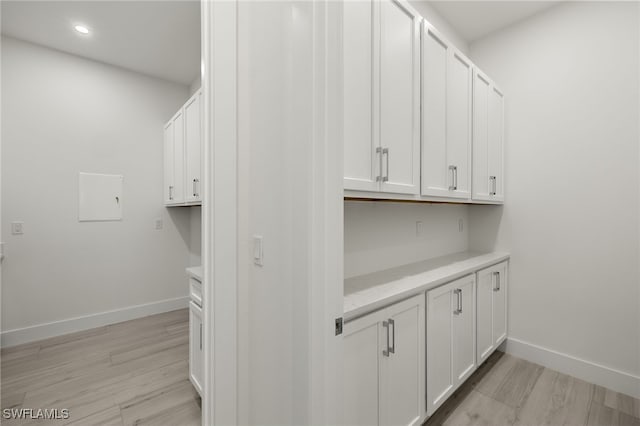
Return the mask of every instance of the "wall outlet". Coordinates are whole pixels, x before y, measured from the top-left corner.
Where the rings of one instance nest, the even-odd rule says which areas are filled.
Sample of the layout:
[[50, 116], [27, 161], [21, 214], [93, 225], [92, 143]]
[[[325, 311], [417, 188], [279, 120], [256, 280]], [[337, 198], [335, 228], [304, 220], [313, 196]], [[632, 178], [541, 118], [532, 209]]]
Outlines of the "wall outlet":
[[162, 218], [156, 218], [154, 222], [155, 229], [157, 230], [161, 230], [163, 227], [163, 223]]
[[11, 225], [11, 231], [12, 235], [20, 235], [24, 233], [23, 231], [23, 227], [24, 223], [22, 222], [12, 222]]
[[423, 232], [423, 224], [421, 221], [417, 221], [416, 224], [416, 237], [421, 237]]

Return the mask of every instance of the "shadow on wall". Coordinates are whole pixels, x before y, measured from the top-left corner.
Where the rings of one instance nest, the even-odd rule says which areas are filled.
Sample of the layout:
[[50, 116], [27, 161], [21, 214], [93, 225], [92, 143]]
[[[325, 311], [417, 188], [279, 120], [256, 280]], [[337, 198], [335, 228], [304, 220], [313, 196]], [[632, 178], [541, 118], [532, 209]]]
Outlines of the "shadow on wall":
[[166, 208], [167, 213], [172, 223], [175, 227], [184, 243], [189, 248], [191, 240], [190, 215], [190, 207], [173, 207], [171, 208]]
[[469, 249], [473, 251], [492, 251], [499, 250], [499, 238], [500, 228], [503, 217], [504, 205], [471, 205], [469, 212]]

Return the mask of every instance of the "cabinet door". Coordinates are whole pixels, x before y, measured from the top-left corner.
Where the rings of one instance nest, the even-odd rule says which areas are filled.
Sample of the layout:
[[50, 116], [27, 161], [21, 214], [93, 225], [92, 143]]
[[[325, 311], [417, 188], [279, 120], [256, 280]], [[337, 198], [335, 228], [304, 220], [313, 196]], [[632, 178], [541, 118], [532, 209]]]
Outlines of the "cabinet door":
[[202, 131], [201, 108], [201, 93], [199, 90], [187, 103], [184, 108], [184, 115], [186, 163], [186, 187], [185, 189], [187, 202], [196, 202], [201, 201], [201, 175], [202, 153]]
[[507, 338], [507, 308], [508, 286], [508, 262], [504, 262], [493, 267], [493, 277], [494, 283], [493, 292], [493, 337], [494, 345], [496, 348]]
[[491, 85], [488, 78], [475, 69], [474, 73], [473, 92], [474, 90], [473, 100], [473, 181], [472, 185], [473, 199], [480, 200], [490, 200], [489, 193], [490, 189], [488, 165], [489, 149], [488, 120], [488, 98]]
[[458, 51], [430, 25], [425, 22], [422, 44], [422, 73], [423, 77], [422, 92], [422, 119], [423, 123], [422, 150], [422, 194], [429, 196], [469, 199], [471, 194], [471, 143], [472, 69], [471, 62]]
[[419, 121], [420, 67], [419, 45], [420, 41], [420, 17], [406, 2], [397, 0], [385, 0], [380, 3], [380, 114], [379, 127], [382, 152], [382, 191], [387, 192], [411, 194], [419, 194], [420, 176], [420, 125]]
[[375, 80], [378, 74], [376, 54], [374, 58], [374, 31], [379, 29], [373, 25], [374, 8], [380, 7], [376, 1], [343, 1], [343, 28], [342, 35], [343, 57], [343, 118], [344, 140], [344, 189], [371, 191], [379, 190], [378, 176], [380, 176], [380, 153], [375, 151], [379, 144], [373, 125]]
[[182, 109], [173, 119], [173, 160], [174, 164], [173, 183], [173, 189], [172, 193], [173, 197], [173, 203], [183, 203], [185, 200], [185, 164], [184, 115]]
[[504, 202], [504, 135], [503, 96], [487, 76], [475, 69], [473, 88], [473, 187], [473, 199], [484, 201]]
[[204, 361], [203, 356], [203, 331], [202, 310], [193, 301], [189, 303], [190, 310], [189, 327], [190, 331], [189, 346], [189, 378], [197, 391], [202, 397]]
[[453, 310], [457, 308], [456, 302], [453, 291], [455, 282], [427, 291], [427, 331], [426, 335], [427, 345], [427, 412], [430, 416], [446, 399], [454, 391], [454, 385], [452, 367]]
[[476, 365], [475, 358], [476, 354], [475, 343], [476, 328], [475, 327], [475, 273], [454, 282], [454, 296], [453, 303], [457, 305], [453, 317], [453, 326], [452, 363], [454, 386], [456, 387], [469, 377], [475, 370]]
[[386, 346], [387, 328], [389, 333], [389, 354], [381, 358], [381, 380], [382, 394], [380, 416], [380, 425], [419, 425], [425, 409], [425, 358], [424, 353], [425, 341], [424, 294], [404, 301], [387, 308], [388, 319], [382, 324], [385, 332], [383, 346]]
[[495, 286], [494, 281], [494, 272], [493, 268], [488, 268], [477, 272], [477, 330], [476, 334], [477, 346], [477, 361], [479, 365], [486, 360], [495, 348], [493, 333], [493, 313], [494, 291]]
[[449, 196], [454, 198], [469, 199], [471, 195], [471, 140], [472, 122], [471, 118], [472, 106], [472, 69], [470, 61], [455, 49], [449, 49], [447, 81], [447, 171], [452, 181], [450, 185], [451, 190]]
[[503, 109], [504, 103], [504, 98], [502, 92], [493, 85], [488, 95], [488, 157], [489, 193], [493, 201], [504, 201], [504, 113]]
[[447, 75], [449, 51], [449, 44], [434, 28], [424, 21], [424, 29], [422, 41], [422, 178], [422, 188], [421, 193], [428, 196], [449, 197], [449, 187], [452, 183], [451, 178], [447, 165], [447, 116], [446, 112], [447, 102]]
[[174, 129], [173, 122], [172, 120], [164, 126], [164, 140], [163, 144], [164, 148], [164, 184], [163, 195], [165, 204], [173, 204], [174, 172], [174, 162], [173, 139], [173, 135]]
[[383, 356], [381, 348], [381, 322], [384, 317], [384, 311], [380, 311], [346, 323], [344, 327], [343, 348], [344, 359], [343, 368], [343, 392], [344, 424], [349, 425], [379, 425], [379, 393], [380, 389], [379, 378], [379, 358]]

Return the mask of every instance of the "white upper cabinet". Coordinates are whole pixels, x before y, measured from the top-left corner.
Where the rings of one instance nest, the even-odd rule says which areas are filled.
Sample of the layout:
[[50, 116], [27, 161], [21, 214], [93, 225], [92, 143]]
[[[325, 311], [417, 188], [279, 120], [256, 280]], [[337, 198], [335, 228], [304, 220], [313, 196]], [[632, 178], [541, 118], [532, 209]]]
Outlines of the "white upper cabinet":
[[186, 202], [201, 202], [202, 139], [202, 127], [201, 110], [202, 98], [201, 93], [199, 90], [185, 105], [184, 109], [185, 123], [186, 170]]
[[423, 28], [422, 53], [422, 196], [453, 198], [469, 200], [471, 196], [471, 149], [472, 115], [472, 63], [429, 24], [425, 20]]
[[164, 136], [164, 161], [165, 173], [164, 192], [165, 204], [170, 205], [180, 204], [184, 202], [184, 189], [185, 185], [184, 164], [185, 157], [184, 156], [185, 147], [184, 142], [184, 113], [182, 109], [165, 125]]
[[164, 202], [166, 206], [196, 205], [201, 203], [202, 144], [203, 137], [202, 132], [201, 91], [198, 91], [174, 116], [164, 127]]
[[343, 2], [343, 64], [344, 170], [344, 188], [349, 190], [385, 192], [404, 194], [419, 194], [420, 158], [419, 89], [420, 85], [419, 34], [420, 17], [406, 2], [397, 0], [384, 0]]
[[394, 0], [380, 1], [380, 44], [380, 143], [382, 150], [382, 191], [398, 193], [419, 194], [420, 176], [420, 103], [419, 89], [420, 85], [420, 55], [419, 51], [420, 41], [420, 17], [406, 3]]
[[377, 149], [379, 142], [374, 139], [373, 118], [373, 97], [374, 77], [373, 58], [374, 52], [373, 25], [374, 7], [380, 6], [372, 1], [344, 1], [343, 6], [343, 89], [344, 151], [344, 189], [375, 191], [379, 189], [378, 177], [380, 173]]
[[473, 200], [480, 201], [486, 201], [499, 203], [504, 202], [504, 97], [502, 93], [489, 78], [476, 68], [474, 72], [473, 87], [474, 93], [473, 100]]

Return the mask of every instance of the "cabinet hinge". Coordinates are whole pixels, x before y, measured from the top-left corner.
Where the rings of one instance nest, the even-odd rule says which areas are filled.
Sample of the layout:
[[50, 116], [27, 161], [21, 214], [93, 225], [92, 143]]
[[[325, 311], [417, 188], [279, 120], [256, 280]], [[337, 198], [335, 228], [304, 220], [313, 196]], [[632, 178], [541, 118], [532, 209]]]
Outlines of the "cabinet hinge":
[[337, 336], [342, 334], [343, 330], [343, 318], [341, 317], [335, 319], [335, 335]]

